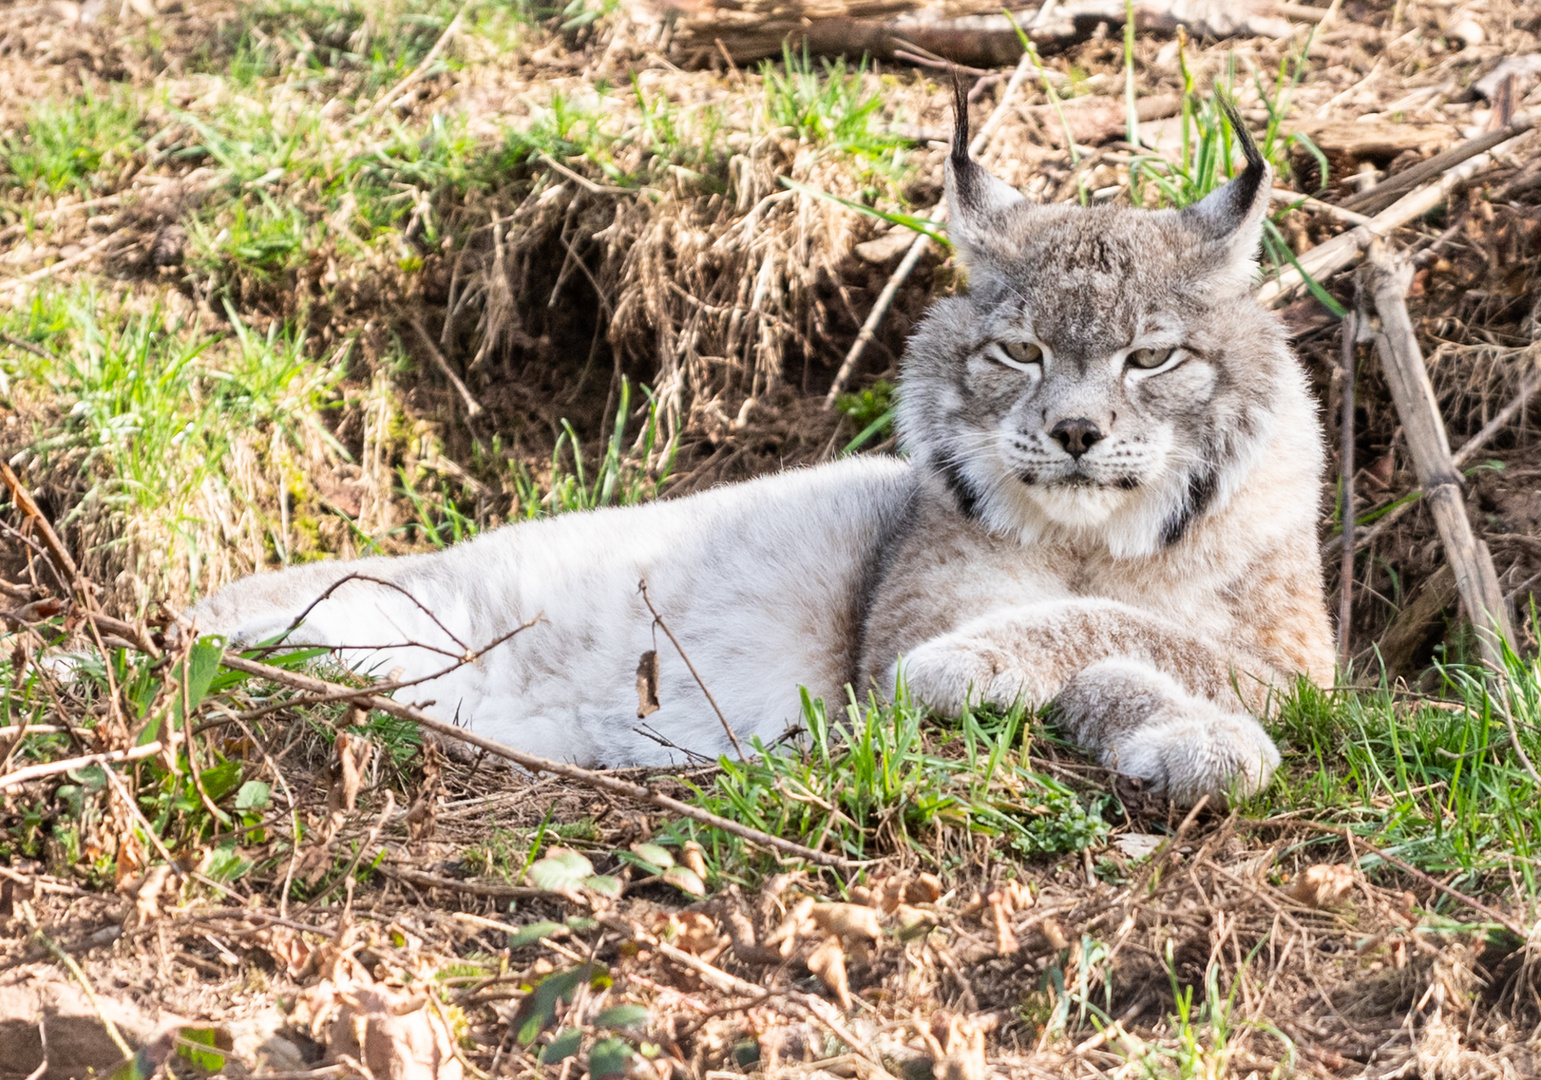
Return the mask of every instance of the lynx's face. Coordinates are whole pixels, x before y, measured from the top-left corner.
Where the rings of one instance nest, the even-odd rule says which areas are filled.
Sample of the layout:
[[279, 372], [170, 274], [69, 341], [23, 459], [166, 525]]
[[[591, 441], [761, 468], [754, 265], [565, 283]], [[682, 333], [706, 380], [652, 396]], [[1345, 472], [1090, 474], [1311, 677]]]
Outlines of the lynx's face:
[[1183, 212], [1033, 205], [956, 153], [947, 170], [953, 237], [970, 270], [971, 293], [937, 303], [910, 343], [903, 378], [900, 427], [910, 454], [950, 487], [961, 509], [996, 531], [1021, 537], [1103, 542], [1116, 557], [1148, 554], [1179, 541], [1197, 516], [1229, 499], [1272, 429], [1271, 400], [1292, 363], [1281, 327], [1247, 295], [1268, 187], [1265, 164]]

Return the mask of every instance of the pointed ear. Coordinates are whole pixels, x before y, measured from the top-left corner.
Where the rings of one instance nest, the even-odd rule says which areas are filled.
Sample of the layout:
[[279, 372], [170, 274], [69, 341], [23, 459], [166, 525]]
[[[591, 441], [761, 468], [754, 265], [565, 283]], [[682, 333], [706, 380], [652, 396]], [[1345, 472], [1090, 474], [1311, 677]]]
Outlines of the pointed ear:
[[1217, 95], [1218, 101], [1239, 141], [1246, 160], [1246, 167], [1242, 173], [1198, 202], [1181, 211], [1181, 219], [1205, 240], [1219, 248], [1219, 269], [1238, 278], [1241, 285], [1249, 284], [1255, 269], [1272, 188], [1272, 170], [1258, 149], [1233, 103]]
[[971, 264], [986, 254], [989, 238], [999, 233], [998, 214], [1025, 201], [1014, 188], [985, 171], [969, 154], [969, 121], [967, 91], [955, 72], [955, 125], [951, 151], [945, 167], [945, 188], [949, 213], [948, 234], [965, 262]]

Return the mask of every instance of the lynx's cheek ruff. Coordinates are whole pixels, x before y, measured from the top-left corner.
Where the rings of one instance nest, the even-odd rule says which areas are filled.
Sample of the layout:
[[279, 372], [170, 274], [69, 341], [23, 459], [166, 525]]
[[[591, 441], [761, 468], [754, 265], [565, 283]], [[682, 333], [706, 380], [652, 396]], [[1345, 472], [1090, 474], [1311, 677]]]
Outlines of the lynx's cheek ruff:
[[[975, 704], [1050, 706], [1061, 727], [1110, 767], [1141, 777], [1177, 801], [1260, 790], [1280, 761], [1256, 714], [1298, 673], [1326, 682], [1334, 674], [1315, 537], [1322, 446], [1314, 406], [1279, 324], [1247, 295], [1270, 185], [1268, 167], [1244, 136], [1248, 166], [1239, 178], [1182, 212], [1032, 205], [967, 157], [967, 106], [960, 93], [954, 148], [946, 169], [952, 239], [970, 274], [970, 293], [939, 300], [916, 330], [903, 361], [898, 427], [910, 460], [864, 456], [653, 504], [509, 526], [436, 554], [299, 567], [240, 580], [192, 608], [198, 627], [249, 644], [290, 630], [290, 644], [335, 646], [346, 663], [426, 681], [404, 692], [498, 740], [551, 757], [611, 765], [676, 763], [678, 748], [711, 756], [731, 749], [713, 708], [678, 652], [658, 645], [639, 582], [742, 741], [772, 741], [799, 718], [800, 685], [837, 708], [849, 690], [891, 692], [902, 677], [912, 697], [948, 715]], [[658, 708], [646, 721], [669, 745], [637, 730], [637, 658], [658, 647]], [[472, 664], [446, 666], [446, 657], [534, 623]]]

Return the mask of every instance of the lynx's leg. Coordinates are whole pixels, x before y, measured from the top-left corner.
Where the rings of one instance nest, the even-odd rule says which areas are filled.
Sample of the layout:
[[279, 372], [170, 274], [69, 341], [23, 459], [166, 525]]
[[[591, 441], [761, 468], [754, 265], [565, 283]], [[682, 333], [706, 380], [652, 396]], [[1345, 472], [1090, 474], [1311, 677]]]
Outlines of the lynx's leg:
[[910, 694], [939, 712], [955, 716], [969, 703], [1039, 708], [1057, 700], [1069, 732], [1120, 770], [1154, 782], [1177, 801], [1190, 801], [1207, 792], [1259, 789], [1270, 778], [1279, 756], [1261, 726], [1247, 714], [1239, 689], [1260, 705], [1267, 688], [1253, 676], [1268, 673], [1253, 663], [1238, 671], [1238, 662], [1211, 642], [1154, 615], [1111, 600], [1053, 602], [991, 614], [920, 645], [899, 666]]
[[[1261, 700], [1263, 688], [1243, 673], [1233, 671], [1233, 660], [1214, 644], [1166, 619], [1108, 599], [1050, 602], [1006, 610], [981, 617], [916, 647], [899, 665], [911, 694], [942, 714], [956, 715], [969, 703], [984, 703], [1004, 708], [1021, 702], [1035, 708], [1048, 704], [1078, 671], [1103, 660], [1122, 657], [1141, 660], [1175, 678], [1186, 691], [1235, 709], [1242, 707], [1236, 691], [1255, 691]], [[890, 667], [888, 686], [898, 672]]]
[[1277, 748], [1255, 718], [1188, 693], [1170, 676], [1141, 660], [1111, 659], [1094, 664], [1073, 676], [1056, 699], [1052, 711], [1057, 722], [1082, 746], [1099, 751], [1099, 759], [1110, 768], [1145, 780], [1176, 803], [1188, 805], [1205, 795], [1251, 795], [1266, 786], [1281, 761]]

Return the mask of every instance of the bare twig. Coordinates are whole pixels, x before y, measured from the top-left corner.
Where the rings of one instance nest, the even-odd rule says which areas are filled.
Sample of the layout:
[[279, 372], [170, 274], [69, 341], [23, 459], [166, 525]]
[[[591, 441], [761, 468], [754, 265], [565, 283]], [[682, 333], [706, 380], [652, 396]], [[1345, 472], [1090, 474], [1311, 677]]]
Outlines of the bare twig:
[[1255, 292], [1256, 299], [1267, 307], [1287, 299], [1305, 285], [1306, 275], [1321, 281], [1352, 263], [1373, 240], [1388, 238], [1394, 230], [1422, 216], [1443, 203], [1451, 192], [1491, 165], [1494, 159], [1491, 153], [1482, 153], [1452, 166], [1427, 185], [1410, 192], [1376, 215], [1372, 220], [1321, 244], [1300, 256], [1297, 265], [1282, 271], [1276, 278], [1263, 282]]
[[[745, 826], [660, 793], [645, 786], [602, 773], [517, 750], [458, 727], [417, 709], [361, 689], [348, 698], [363, 708], [382, 711], [414, 722], [423, 728], [482, 749], [533, 772], [553, 773], [596, 789], [650, 802], [680, 815], [721, 830], [762, 847], [822, 865], [842, 869], [856, 869], [862, 864]], [[227, 651], [223, 661], [226, 667], [311, 693], [340, 694], [349, 689], [340, 685], [247, 659]]]
[[93, 754], [43, 763], [22, 768], [0, 777], [0, 790], [11, 788], [30, 781], [93, 765], [104, 765], [137, 760], [160, 753], [162, 743], [157, 740], [130, 749]]
[[28, 274], [0, 283], [0, 290], [9, 289], [17, 289], [25, 285], [45, 279], [63, 270], [68, 269], [85, 262], [99, 254], [113, 242], [119, 238], [119, 232], [112, 232], [100, 240], [76, 253]]
[[57, 358], [46, 350], [32, 343], [8, 334], [0, 333], [0, 340], [14, 347], [30, 353], [46, 360], [56, 360]]
[[430, 358], [461, 399], [469, 417], [473, 419], [478, 417], [485, 411], [482, 405], [474, 399], [465, 384], [454, 371], [438, 346], [427, 333], [420, 320], [415, 317], [411, 319], [411, 325], [427, 349]]
[[1369, 190], [1343, 201], [1343, 209], [1365, 213], [1373, 213], [1389, 205], [1400, 195], [1472, 158], [1491, 150], [1529, 131], [1536, 124], [1536, 113], [1529, 112], [1516, 115], [1507, 127], [1481, 135], [1394, 175]]
[[22, 907], [26, 920], [40, 943], [67, 969], [80, 985], [108, 1036], [126, 1058], [133, 1056], [134, 1050], [124, 1038], [117, 1026], [105, 1012], [92, 984], [77, 962], [46, 934], [42, 930], [30, 906], [24, 903]]
[[[1452, 453], [1452, 460], [1456, 469], [1464, 469], [1478, 453], [1512, 422], [1541, 389], [1541, 369], [1527, 376], [1513, 399], [1495, 414], [1487, 424]], [[1357, 534], [1354, 544], [1355, 550], [1362, 550], [1381, 536], [1415, 504], [1417, 500], [1410, 500], [1385, 513], [1369, 529]], [[1344, 539], [1340, 536], [1333, 538], [1323, 545], [1323, 553], [1329, 555], [1342, 545]]]
[[1339, 623], [1338, 627], [1340, 667], [1346, 671], [1351, 657], [1350, 647], [1354, 574], [1354, 554], [1353, 535], [1356, 511], [1354, 495], [1355, 405], [1356, 364], [1355, 360], [1357, 321], [1352, 312], [1341, 321], [1341, 385], [1340, 516], [1344, 538], [1340, 577]]
[[639, 590], [646, 605], [653, 616], [655, 625], [661, 628], [683, 661], [710, 704], [728, 737], [739, 759], [745, 761], [745, 755], [737, 737], [720, 707], [680, 644], [654, 606], [648, 593], [646, 579], [639, 582]]
[[423, 78], [445, 49], [458, 33], [470, 4], [468, 0], [460, 9], [420, 63], [405, 77], [388, 91], [380, 96], [365, 112], [352, 120], [349, 127], [360, 126], [370, 120]]

